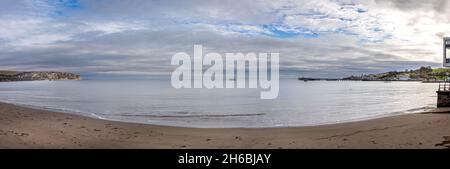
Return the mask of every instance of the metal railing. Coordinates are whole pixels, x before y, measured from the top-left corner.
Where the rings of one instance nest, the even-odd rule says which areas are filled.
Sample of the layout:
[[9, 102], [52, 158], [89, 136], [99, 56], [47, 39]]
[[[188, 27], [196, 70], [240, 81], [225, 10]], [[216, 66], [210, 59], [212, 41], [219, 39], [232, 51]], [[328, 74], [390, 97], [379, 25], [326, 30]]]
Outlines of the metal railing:
[[450, 91], [450, 82], [448, 81], [444, 81], [446, 82], [440, 82], [439, 85], [438, 91]]

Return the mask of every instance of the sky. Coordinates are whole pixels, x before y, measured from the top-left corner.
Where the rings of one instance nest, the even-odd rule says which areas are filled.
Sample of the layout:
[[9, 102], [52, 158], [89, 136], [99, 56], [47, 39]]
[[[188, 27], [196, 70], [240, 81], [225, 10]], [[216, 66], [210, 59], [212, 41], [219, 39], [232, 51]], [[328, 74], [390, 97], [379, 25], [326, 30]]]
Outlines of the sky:
[[46, 70], [69, 71], [84, 74], [138, 74], [145, 75], [168, 74], [176, 68], [170, 64], [170, 60], [175, 53], [180, 52], [192, 53], [194, 44], [202, 44], [205, 52], [227, 53], [231, 52], [280, 53], [280, 73], [298, 76], [339, 77], [396, 70], [412, 69], [421, 66], [441, 67], [442, 63], [442, 38], [450, 35], [450, 3], [446, 0], [431, 0], [427, 1], [409, 0], [298, 0], [281, 1], [263, 0], [214, 0], [208, 1], [194, 0], [22, 0], [0, 0], [0, 70]]

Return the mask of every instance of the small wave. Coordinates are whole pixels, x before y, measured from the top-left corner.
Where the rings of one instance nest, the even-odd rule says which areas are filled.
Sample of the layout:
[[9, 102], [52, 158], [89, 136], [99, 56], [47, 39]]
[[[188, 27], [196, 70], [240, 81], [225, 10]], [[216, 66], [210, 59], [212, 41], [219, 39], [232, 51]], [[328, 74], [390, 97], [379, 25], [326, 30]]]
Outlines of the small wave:
[[[117, 116], [136, 117], [140, 117], [159, 118], [214, 118], [233, 117], [254, 116], [261, 116], [266, 114], [264, 113], [256, 113], [252, 114], [215, 114], [191, 115], [160, 115], [142, 114], [116, 114], [112, 116]], [[100, 115], [111, 116], [110, 114], [109, 114], [102, 114]], [[185, 113], [180, 113], [183, 114], [187, 114]]]
[[409, 109], [404, 112], [410, 113], [413, 112], [421, 112], [429, 110], [436, 108], [432, 106], [423, 106], [425, 107], [421, 107]]
[[405, 114], [420, 113], [425, 112], [433, 109], [437, 107], [431, 106], [424, 106], [422, 107], [412, 108], [410, 109], [398, 111], [393, 112], [386, 114], [384, 114], [377, 116], [374, 117], [384, 117], [394, 115], [400, 115]]

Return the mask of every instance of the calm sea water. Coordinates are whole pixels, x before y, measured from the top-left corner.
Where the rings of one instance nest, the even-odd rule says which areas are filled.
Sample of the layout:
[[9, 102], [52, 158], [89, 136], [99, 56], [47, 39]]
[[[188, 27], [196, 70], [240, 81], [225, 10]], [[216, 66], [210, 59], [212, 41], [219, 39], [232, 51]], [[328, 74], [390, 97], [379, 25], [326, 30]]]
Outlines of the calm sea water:
[[359, 82], [355, 81], [335, 82], [316, 81], [312, 82], [305, 82], [292, 79], [281, 79], [279, 97], [273, 100], [259, 100], [260, 89], [172, 89], [169, 80], [99, 80], [14, 82], [0, 83], [0, 101], [63, 111], [88, 116], [112, 120], [175, 126], [198, 127], [270, 127], [293, 126], [306, 126], [353, 121], [407, 113], [414, 113], [435, 107], [437, 84], [414, 82], [394, 82], [390, 83], [378, 82]]

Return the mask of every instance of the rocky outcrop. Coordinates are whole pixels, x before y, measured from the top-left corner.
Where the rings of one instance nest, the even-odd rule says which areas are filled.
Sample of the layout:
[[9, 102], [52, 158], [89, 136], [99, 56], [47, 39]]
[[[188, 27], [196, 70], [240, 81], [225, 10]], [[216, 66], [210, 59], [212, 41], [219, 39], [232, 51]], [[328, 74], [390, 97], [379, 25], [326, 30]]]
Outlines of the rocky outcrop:
[[65, 72], [27, 72], [7, 71], [0, 71], [0, 81], [26, 81], [47, 80], [81, 80], [81, 76], [77, 74]]

